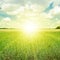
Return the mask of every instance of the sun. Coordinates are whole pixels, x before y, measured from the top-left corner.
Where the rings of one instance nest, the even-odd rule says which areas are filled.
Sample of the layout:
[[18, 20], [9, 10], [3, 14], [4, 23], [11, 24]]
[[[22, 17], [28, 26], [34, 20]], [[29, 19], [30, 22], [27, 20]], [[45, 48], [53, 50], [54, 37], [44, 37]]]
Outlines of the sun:
[[27, 22], [25, 22], [22, 27], [24, 32], [30, 34], [34, 33], [38, 28], [38, 25], [36, 23], [29, 21]]

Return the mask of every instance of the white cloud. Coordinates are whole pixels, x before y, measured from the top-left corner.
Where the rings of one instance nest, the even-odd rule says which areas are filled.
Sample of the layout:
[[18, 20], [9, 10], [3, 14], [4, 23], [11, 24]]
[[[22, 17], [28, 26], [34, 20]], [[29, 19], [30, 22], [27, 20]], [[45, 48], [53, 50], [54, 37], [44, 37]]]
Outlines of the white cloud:
[[2, 4], [1, 8], [2, 6], [2, 10], [7, 11], [12, 11], [18, 8], [20, 6], [17, 4], [13, 4], [9, 3], [6, 3]]
[[49, 13], [42, 13], [41, 16], [42, 14], [43, 18], [47, 18], [50, 19], [54, 17]]
[[20, 23], [17, 21], [11, 21], [13, 20], [9, 21], [7, 20], [10, 18], [5, 18], [1, 21], [0, 22], [0, 28], [20, 28]]
[[[52, 18], [60, 13], [60, 6], [56, 5], [58, 6], [54, 6], [53, 10], [52, 8], [48, 13], [43, 12], [45, 13], [43, 13], [44, 17], [48, 18]], [[57, 17], [56, 16], [56, 18], [57, 18]]]
[[9, 13], [11, 14], [11, 13], [15, 15], [21, 13], [25, 12], [24, 11], [24, 6], [22, 6], [17, 9]]
[[60, 26], [60, 20], [59, 20], [55, 22], [50, 26], [55, 28], [57, 28], [55, 27]]
[[20, 7], [19, 7], [13, 11], [8, 12], [8, 14], [15, 15], [20, 14], [24, 14], [24, 15], [28, 13], [26, 12], [30, 12], [29, 15], [32, 11], [32, 15], [34, 12], [36, 14], [37, 13], [41, 14], [39, 13], [42, 12], [43, 8], [42, 6], [36, 4], [32, 4], [28, 5], [30, 4], [26, 4], [23, 6], [24, 5], [20, 5]]
[[60, 13], [60, 6], [56, 6], [50, 11], [51, 12], [49, 13], [54, 15]]
[[60, 20], [59, 20], [54, 24], [56, 25], [60, 25]]
[[10, 22], [12, 20], [8, 17], [2, 19], [6, 22]]
[[[39, 22], [38, 23], [42, 25], [44, 27], [48, 26], [48, 28], [50, 24], [51, 26], [50, 22], [53, 21], [49, 19], [52, 19], [54, 16], [55, 15], [59, 13], [60, 13], [60, 7], [59, 6], [55, 6], [54, 8], [49, 11], [49, 13], [46, 13], [42, 12], [44, 8], [44, 7], [41, 6], [37, 4], [33, 4], [29, 5], [30, 4], [26, 4], [23, 6], [24, 5], [12, 4], [10, 3], [6, 4], [6, 3], [2, 5], [2, 10], [6, 11], [8, 14], [12, 15], [16, 15], [16, 19], [17, 21], [16, 22], [11, 20], [9, 17], [3, 18], [3, 22], [0, 22], [1, 23], [3, 24], [0, 24], [0, 26], [4, 26], [5, 24], [5, 27], [20, 27], [20, 23], [22, 23], [18, 21], [20, 20], [21, 21], [30, 20], [28, 19], [33, 19], [35, 22], [35, 20]], [[54, 22], [56, 26], [58, 23], [58, 22], [56, 23]], [[19, 22], [19, 23], [18, 24], [18, 22]], [[60, 22], [59, 22], [59, 23], [60, 23]]]

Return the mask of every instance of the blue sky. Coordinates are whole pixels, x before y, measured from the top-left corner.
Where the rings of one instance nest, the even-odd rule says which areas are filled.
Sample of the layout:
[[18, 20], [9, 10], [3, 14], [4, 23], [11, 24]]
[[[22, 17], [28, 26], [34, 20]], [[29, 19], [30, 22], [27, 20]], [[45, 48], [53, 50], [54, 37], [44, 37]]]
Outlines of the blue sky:
[[[6, 26], [11, 27], [13, 26], [14, 28], [16, 25], [16, 28], [18, 24], [20, 27], [19, 23], [20, 24], [28, 20], [32, 20], [38, 22], [38, 24], [42, 26], [43, 27], [57, 27], [55, 26], [60, 25], [60, 17], [59, 19], [60, 13], [60, 0], [0, 0], [0, 27], [8, 27]], [[53, 3], [52, 5], [50, 4]]]

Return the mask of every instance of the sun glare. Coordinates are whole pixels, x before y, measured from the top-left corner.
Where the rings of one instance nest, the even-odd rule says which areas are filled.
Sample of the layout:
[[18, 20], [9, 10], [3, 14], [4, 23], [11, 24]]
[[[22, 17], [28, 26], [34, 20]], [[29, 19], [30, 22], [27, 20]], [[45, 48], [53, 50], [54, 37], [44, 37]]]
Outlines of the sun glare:
[[28, 21], [29, 22], [25, 22], [22, 27], [24, 32], [30, 34], [34, 33], [38, 28], [38, 25], [36, 23]]

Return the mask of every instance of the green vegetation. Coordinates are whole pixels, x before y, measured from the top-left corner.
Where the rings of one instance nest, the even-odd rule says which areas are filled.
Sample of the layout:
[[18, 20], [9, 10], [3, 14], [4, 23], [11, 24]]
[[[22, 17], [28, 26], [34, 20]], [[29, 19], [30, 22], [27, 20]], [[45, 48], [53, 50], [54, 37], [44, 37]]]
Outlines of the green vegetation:
[[60, 29], [60, 26], [57, 26], [56, 29]]
[[13, 30], [4, 29], [0, 30], [0, 60], [60, 60], [60, 31], [42, 31], [38, 32], [32, 36], [25, 35], [25, 34], [20, 31], [14, 30]]

